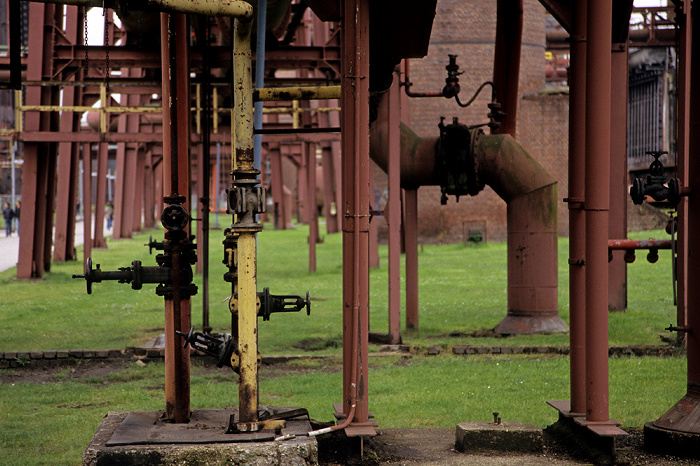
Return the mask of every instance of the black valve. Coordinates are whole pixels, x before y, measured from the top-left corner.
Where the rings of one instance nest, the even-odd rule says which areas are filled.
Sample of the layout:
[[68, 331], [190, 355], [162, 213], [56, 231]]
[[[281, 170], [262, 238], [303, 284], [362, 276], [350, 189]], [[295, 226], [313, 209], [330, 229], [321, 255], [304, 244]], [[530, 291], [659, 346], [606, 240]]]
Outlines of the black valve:
[[[127, 283], [131, 284], [132, 289], [137, 290], [141, 289], [144, 283], [149, 283], [165, 285], [172, 285], [172, 270], [170, 267], [156, 266], [142, 266], [141, 261], [132, 261], [132, 267], [122, 267], [115, 271], [101, 271], [99, 263], [93, 270], [91, 257], [87, 259], [87, 270], [85, 274], [81, 275], [73, 275], [72, 278], [84, 278], [87, 283], [87, 293], [91, 295], [93, 283], [99, 283], [106, 280], [113, 280], [122, 283]], [[190, 296], [197, 293], [197, 287], [191, 284], [192, 279], [192, 271], [190, 266], [182, 267], [180, 271], [181, 283], [190, 284], [182, 288], [182, 293]]]
[[216, 337], [198, 332], [194, 332], [194, 327], [191, 327], [187, 334], [176, 330], [176, 334], [184, 337], [185, 341], [183, 348], [185, 348], [189, 345], [196, 349], [217, 359], [217, 367], [221, 368], [225, 365], [233, 367], [231, 361], [231, 357], [238, 348], [234, 341], [230, 336], [225, 336], [221, 339]]
[[460, 91], [459, 79], [458, 76], [462, 74], [459, 70], [459, 66], [456, 62], [457, 55], [448, 54], [449, 62], [445, 68], [448, 72], [448, 76], [445, 80], [445, 85], [442, 91], [443, 96], [449, 99], [456, 96]]
[[164, 228], [173, 231], [179, 231], [185, 228], [189, 220], [189, 213], [182, 205], [173, 204], [165, 207], [161, 215], [161, 222]]
[[149, 235], [149, 242], [144, 246], [148, 246], [149, 250], [149, 254], [152, 254], [153, 249], [158, 250], [164, 250], [164, 246], [165, 247], [163, 242], [154, 241], [152, 235]]
[[260, 302], [260, 307], [258, 312], [258, 316], [263, 318], [264, 321], [269, 321], [271, 313], [288, 312], [298, 312], [305, 308], [310, 316], [310, 293], [307, 291], [305, 299], [300, 296], [294, 295], [271, 295], [268, 287], [265, 287], [261, 293], [256, 293]]
[[649, 168], [650, 172], [645, 181], [643, 178], [635, 178], [630, 189], [630, 195], [635, 205], [641, 205], [644, 201], [647, 195], [651, 196], [655, 201], [660, 201], [667, 200], [671, 206], [676, 206], [680, 200], [680, 194], [679, 183], [676, 178], [672, 178], [667, 181], [664, 175], [664, 169], [663, 165], [659, 159], [660, 156], [668, 153], [665, 151], [651, 151], [646, 153], [652, 155], [655, 160], [651, 163]]

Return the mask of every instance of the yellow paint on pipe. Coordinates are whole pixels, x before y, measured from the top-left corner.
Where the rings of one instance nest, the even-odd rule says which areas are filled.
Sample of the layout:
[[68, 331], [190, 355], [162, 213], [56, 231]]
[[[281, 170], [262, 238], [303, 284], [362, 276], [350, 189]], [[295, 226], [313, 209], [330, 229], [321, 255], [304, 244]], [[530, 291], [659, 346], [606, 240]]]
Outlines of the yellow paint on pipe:
[[251, 27], [250, 22], [235, 19], [235, 35], [233, 55], [233, 61], [235, 72], [233, 87], [234, 99], [233, 117], [235, 122], [232, 133], [232, 146], [236, 149], [232, 151], [235, 170], [254, 170], [253, 135], [253, 130], [252, 69], [251, 44]]
[[273, 87], [254, 90], [253, 97], [253, 101], [281, 101], [304, 100], [318, 100], [339, 99], [341, 92], [341, 86], [298, 86], [296, 87]]
[[252, 422], [257, 421], [258, 379], [257, 319], [256, 242], [254, 233], [241, 233], [238, 239], [238, 318], [240, 361], [239, 410], [240, 422]]

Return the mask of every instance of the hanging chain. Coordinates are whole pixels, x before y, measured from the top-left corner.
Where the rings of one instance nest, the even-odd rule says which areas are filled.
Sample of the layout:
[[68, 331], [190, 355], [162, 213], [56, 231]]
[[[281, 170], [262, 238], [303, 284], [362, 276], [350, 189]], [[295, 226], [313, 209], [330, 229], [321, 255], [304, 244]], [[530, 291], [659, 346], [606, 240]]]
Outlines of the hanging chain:
[[106, 14], [106, 10], [105, 8], [104, 34], [105, 56], [105, 77], [106, 93], [109, 94], [110, 90], [110, 77], [109, 54], [109, 30], [108, 17]]
[[139, 9], [138, 14], [138, 43], [139, 49], [142, 49], [143, 47], [142, 35], [143, 29], [143, 11]]
[[84, 36], [85, 58], [85, 65], [84, 63], [85, 70], [85, 74], [84, 78], [87, 78], [89, 66], [88, 47], [88, 17], [87, 15], [88, 9], [86, 6], [84, 9]]

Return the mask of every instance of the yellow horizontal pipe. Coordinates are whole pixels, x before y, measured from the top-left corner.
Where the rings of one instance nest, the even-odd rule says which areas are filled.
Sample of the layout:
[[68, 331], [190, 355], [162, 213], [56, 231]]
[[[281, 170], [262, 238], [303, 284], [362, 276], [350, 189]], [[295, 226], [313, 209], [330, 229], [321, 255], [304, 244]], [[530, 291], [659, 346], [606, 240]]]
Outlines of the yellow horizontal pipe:
[[84, 112], [97, 112], [120, 113], [162, 113], [162, 107], [131, 107], [127, 106], [123, 107], [109, 107], [105, 108], [86, 106], [67, 106], [45, 105], [22, 105], [17, 107], [21, 111], [34, 111], [51, 112], [61, 111]]
[[309, 100], [339, 99], [341, 94], [341, 86], [303, 86], [299, 87], [285, 87], [253, 89], [253, 101], [278, 101]]

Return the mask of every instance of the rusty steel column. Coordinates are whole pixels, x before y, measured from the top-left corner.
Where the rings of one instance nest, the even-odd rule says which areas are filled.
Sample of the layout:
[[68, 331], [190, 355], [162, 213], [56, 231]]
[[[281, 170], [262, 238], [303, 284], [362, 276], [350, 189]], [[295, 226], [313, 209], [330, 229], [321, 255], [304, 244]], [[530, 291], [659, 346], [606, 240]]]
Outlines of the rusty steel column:
[[586, 421], [602, 423], [609, 421], [608, 350], [608, 255], [607, 251], [610, 177], [610, 149], [611, 39], [612, 6], [610, 0], [588, 0], [587, 9], [586, 76], [586, 154], [585, 171], [586, 273]]
[[297, 222], [304, 224], [308, 223], [308, 211], [307, 207], [308, 195], [308, 168], [307, 159], [304, 148], [305, 144], [303, 143], [295, 145], [295, 149], [299, 151], [299, 163], [297, 173]]
[[[53, 192], [49, 190], [49, 178], [50, 166], [55, 163], [55, 144], [47, 143], [27, 142], [24, 146], [22, 173], [22, 215], [17, 272], [17, 279], [41, 278], [45, 270], [45, 249], [50, 255], [53, 212], [48, 212], [49, 204], [53, 204]], [[49, 54], [50, 48], [47, 44], [51, 43], [58, 9], [57, 5], [46, 5], [30, 2], [29, 28], [33, 33], [29, 34], [27, 72], [27, 80], [41, 81], [48, 72], [51, 61]], [[45, 112], [27, 112], [25, 119], [24, 131], [49, 131], [55, 128], [54, 124], [56, 119]], [[51, 88], [31, 86], [26, 89], [26, 104], [31, 105], [52, 104], [56, 103], [57, 97]], [[52, 220], [47, 225], [47, 219]]]
[[401, 282], [401, 197], [400, 174], [400, 132], [401, 110], [400, 76], [395, 72], [394, 83], [387, 93], [387, 106], [388, 116], [386, 120], [388, 127], [388, 146], [384, 149], [388, 151], [388, 200], [385, 209], [385, 216], [388, 226], [388, 332], [391, 344], [398, 344], [402, 341], [400, 332], [401, 296], [400, 290]]
[[132, 232], [138, 232], [142, 231], [142, 219], [144, 199], [145, 160], [139, 148], [139, 144], [135, 144], [134, 148], [135, 174], [136, 185], [134, 191], [134, 205], [132, 211], [133, 215], [132, 222]]
[[[676, 8], [676, 21], [678, 25], [678, 42], [677, 101], [677, 133], [676, 142], [677, 158], [676, 162], [677, 176], [681, 185], [685, 187], [689, 186], [688, 168], [689, 152], [688, 144], [689, 134], [691, 76], [690, 75], [692, 32], [692, 24], [690, 11], [691, 5], [691, 0], [681, 0], [681, 8]], [[677, 237], [676, 288], [677, 306], [677, 326], [681, 327], [686, 325], [687, 281], [688, 273], [687, 269], [688, 237], [688, 202], [686, 197], [681, 197], [677, 209], [678, 214]], [[683, 332], [679, 332], [677, 342], [679, 346], [683, 344], [685, 339]]]
[[342, 412], [352, 426], [345, 431], [349, 435], [373, 435], [374, 429], [369, 425], [368, 394], [368, 326], [369, 304], [369, 270], [368, 266], [369, 242], [369, 175], [369, 55], [369, 0], [344, 0], [341, 27], [342, 75], [341, 119], [343, 154], [343, 274], [343, 395]]
[[[369, 229], [369, 267], [373, 269], [378, 269], [380, 266], [380, 260], [378, 250], [378, 230], [377, 221], [370, 218]], [[375, 188], [376, 190], [372, 170], [370, 166], [369, 176], [370, 210], [376, 210], [378, 206], [376, 205], [375, 198]]]
[[284, 193], [282, 167], [282, 155], [278, 144], [268, 143], [268, 153], [270, 157], [271, 169], [270, 167], [271, 177], [271, 191], [275, 207], [274, 220], [276, 229], [283, 230], [287, 228], [285, 221], [286, 216], [285, 212]]
[[404, 192], [405, 206], [404, 241], [405, 246], [406, 302], [406, 328], [411, 329], [417, 329], [419, 324], [418, 300], [419, 296], [418, 285], [418, 241], [417, 237], [418, 197], [418, 187], [414, 188], [406, 188]]
[[[106, 200], [107, 180], [107, 172], [109, 153], [108, 142], [100, 142], [98, 146], [97, 175], [95, 186], [96, 186], [96, 191], [94, 217], [94, 232], [93, 247], [98, 248], [106, 248], [107, 246], [104, 236], [104, 217]], [[113, 224], [113, 231], [115, 230]]]
[[[115, 161], [116, 163], [113, 198], [113, 224], [112, 239], [120, 239], [129, 237], [128, 228], [124, 225], [127, 220], [124, 214], [128, 202], [127, 197], [132, 188], [129, 184], [131, 179], [127, 177], [127, 164], [125, 147], [125, 143], [120, 143], [117, 145]], [[126, 127], [125, 124], [126, 115], [122, 115], [118, 117], [118, 132], [124, 132]], [[104, 205], [96, 204], [96, 208], [104, 210]]]
[[[187, 15], [182, 14], [170, 14], [161, 13], [161, 39], [163, 122], [163, 187], [164, 201], [169, 204], [177, 203], [187, 208], [189, 193], [189, 67]], [[179, 239], [174, 233], [182, 233], [166, 231], [166, 243], [170, 243], [173, 250], [173, 295], [165, 298], [165, 391], [166, 405], [164, 417], [176, 423], [186, 423], [190, 416], [190, 350], [183, 348], [181, 339], [175, 332], [188, 333], [191, 323], [190, 298], [180, 299], [179, 292], [179, 265], [175, 263], [179, 255]], [[189, 231], [189, 221], [185, 232]]]
[[569, 315], [570, 339], [570, 413], [584, 415], [586, 408], [586, 388], [585, 383], [586, 371], [585, 358], [586, 354], [585, 339], [586, 312], [585, 305], [585, 238], [585, 162], [585, 144], [586, 138], [585, 129], [586, 93], [586, 58], [587, 0], [577, 0], [574, 5], [573, 25], [570, 38], [571, 56], [569, 75], [570, 96], [569, 101], [569, 149], [568, 172], [568, 192], [567, 203], [569, 211], [569, 293], [570, 308]]
[[[675, 405], [650, 425], [645, 426], [645, 445], [648, 441], [647, 437], [655, 433], [661, 448], [674, 452], [683, 448], [685, 454], [697, 455], [697, 447], [700, 434], [700, 255], [696, 252], [700, 251], [700, 197], [692, 191], [687, 198], [688, 217], [687, 228], [688, 233], [687, 248], [687, 324], [685, 328], [687, 355], [687, 393]], [[700, 89], [696, 86], [689, 86], [689, 100], [683, 110], [687, 112], [688, 120], [687, 133], [688, 139], [687, 154], [697, 154], [700, 149]], [[692, 27], [696, 33], [692, 35], [692, 43], [685, 45], [690, 45], [690, 78], [700, 77], [700, 36], [697, 32], [700, 28], [700, 15], [694, 7], [692, 13]], [[697, 157], [689, 156], [687, 161], [688, 175], [691, 190], [697, 188], [691, 183], [698, 183], [700, 179], [700, 161]], [[690, 12], [685, 10], [686, 20], [690, 18]], [[686, 2], [683, 7], [688, 8], [690, 2]], [[679, 437], [678, 433], [687, 434]]]
[[316, 148], [315, 144], [305, 143], [305, 154], [307, 158], [307, 169], [308, 173], [307, 180], [308, 184], [307, 189], [307, 208], [309, 228], [309, 234], [308, 238], [309, 248], [309, 272], [316, 272], [316, 245], [318, 242], [319, 236], [318, 215], [316, 197]]
[[144, 197], [144, 228], [151, 229], [155, 227], [155, 219], [154, 215], [155, 209], [154, 197], [156, 196], [155, 185], [155, 169], [153, 163], [153, 154], [150, 150], [145, 153]]
[[502, 105], [501, 109], [506, 115], [499, 128], [492, 130], [493, 134], [509, 134], [516, 138], [517, 113], [519, 97], [518, 92], [523, 22], [523, 0], [497, 0], [497, 18], [493, 75], [494, 93], [497, 101]]
[[[78, 159], [77, 144], [69, 142], [60, 142], [58, 146], [58, 170], [55, 239], [54, 244], [54, 261], [76, 260], [74, 244], [75, 232], [76, 205], [77, 171]], [[81, 40], [82, 24], [79, 20], [80, 12], [78, 7], [68, 6], [65, 11], [65, 38], [73, 44]], [[79, 113], [75, 112], [62, 112], [60, 116], [59, 131], [66, 133], [71, 133], [80, 131]], [[79, 103], [81, 95], [80, 89], [75, 86], [66, 86], [63, 90], [63, 106], [73, 106]]]
[[[627, 167], [627, 120], [628, 98], [628, 50], [627, 45], [632, 1], [615, 3], [611, 33], [611, 67], [612, 71], [611, 82], [611, 106], [610, 191], [609, 239], [627, 238], [627, 210], [629, 178]], [[609, 265], [609, 279], [608, 307], [610, 311], [624, 311], [627, 307], [627, 265], [621, 252], [613, 251], [613, 257]]]
[[82, 200], [84, 216], [83, 217], [83, 259], [84, 273], [88, 273], [87, 266], [87, 258], [91, 257], [92, 245], [92, 181], [92, 152], [90, 143], [86, 143], [82, 145], [83, 169], [83, 195]]

